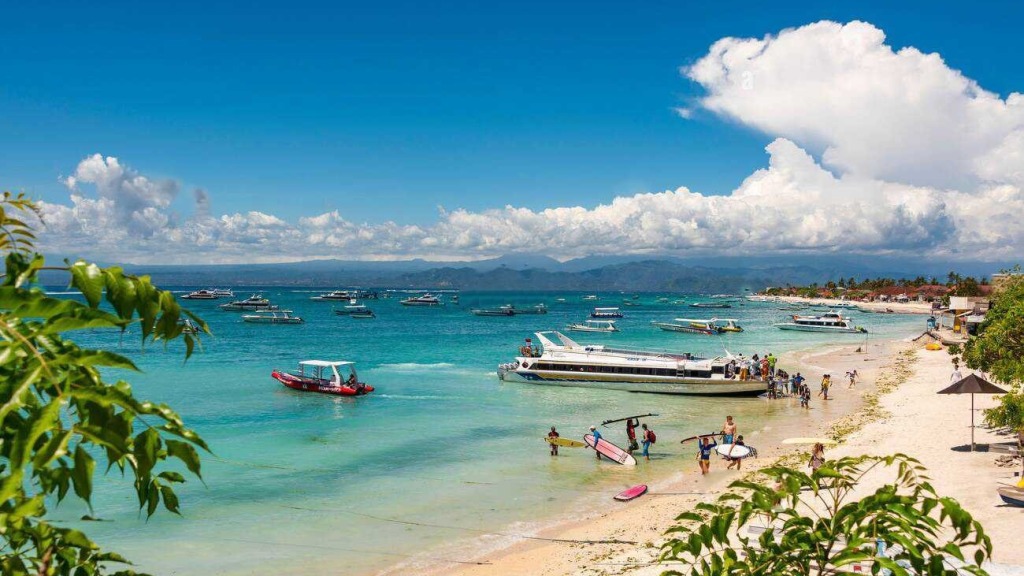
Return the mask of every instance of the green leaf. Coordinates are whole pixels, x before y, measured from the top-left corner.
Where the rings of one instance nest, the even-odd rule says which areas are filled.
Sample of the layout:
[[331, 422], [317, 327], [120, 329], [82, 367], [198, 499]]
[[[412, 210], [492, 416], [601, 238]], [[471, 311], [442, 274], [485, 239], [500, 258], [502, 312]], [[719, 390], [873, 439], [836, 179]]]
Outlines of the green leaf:
[[201, 467], [199, 456], [194, 447], [190, 443], [167, 439], [166, 444], [168, 454], [178, 459], [183, 462], [190, 472], [201, 479], [200, 467]]
[[91, 308], [95, 308], [99, 305], [102, 295], [105, 282], [102, 271], [97, 265], [80, 260], [70, 266], [71, 278], [71, 282], [70, 287], [80, 290]]
[[178, 497], [170, 486], [160, 485], [160, 492], [163, 498], [165, 508], [172, 513], [180, 515]]
[[92, 479], [95, 466], [93, 458], [85, 451], [81, 445], [77, 445], [74, 454], [74, 466], [71, 470], [71, 476], [75, 493], [79, 497], [86, 501], [89, 505], [91, 510]]

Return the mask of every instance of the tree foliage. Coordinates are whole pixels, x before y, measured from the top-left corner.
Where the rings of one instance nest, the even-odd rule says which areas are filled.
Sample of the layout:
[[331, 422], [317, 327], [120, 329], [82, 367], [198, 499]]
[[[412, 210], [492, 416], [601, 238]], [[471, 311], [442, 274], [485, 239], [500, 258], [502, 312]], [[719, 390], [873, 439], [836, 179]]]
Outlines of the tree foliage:
[[[777, 484], [773, 486], [744, 480], [731, 483], [732, 491], [721, 496], [716, 502], [699, 504], [695, 511], [678, 516], [679, 524], [668, 531], [674, 537], [663, 546], [662, 560], [682, 562], [692, 576], [751, 575], [827, 575], [849, 572], [856, 563], [871, 562], [872, 574], [888, 568], [895, 576], [956, 574], [944, 558], [955, 558], [966, 563], [959, 573], [986, 574], [979, 566], [991, 555], [991, 543], [979, 523], [953, 499], [937, 496], [924, 473], [924, 468], [913, 458], [898, 454], [886, 457], [865, 456], [828, 461], [812, 474], [778, 465], [761, 471]], [[895, 478], [855, 501], [854, 490], [871, 473], [891, 473]], [[887, 543], [889, 555], [876, 557], [876, 544], [879, 539]], [[973, 558], [966, 560], [963, 550], [974, 549]], [[752, 527], [765, 528], [758, 535], [753, 534]]]
[[[159, 339], [166, 344], [181, 337], [187, 358], [193, 351], [197, 338], [182, 332], [182, 320], [187, 317], [208, 333], [205, 322], [180, 308], [172, 294], [152, 286], [149, 277], [128, 275], [119, 267], [102, 268], [81, 260], [55, 267], [68, 273], [69, 288], [81, 292], [86, 303], [50, 297], [34, 285], [39, 271], [47, 267], [42, 255], [34, 251], [36, 206], [24, 196], [4, 193], [0, 201], [0, 250], [6, 266], [0, 284], [0, 538], [0, 573], [7, 575], [88, 575], [109, 573], [128, 561], [115, 553], [103, 551], [81, 531], [52, 524], [46, 520], [47, 507], [72, 495], [90, 506], [97, 463], [108, 472], [113, 468], [133, 478], [139, 507], [151, 516], [161, 504], [170, 512], [179, 513], [179, 501], [173, 486], [186, 480], [174, 467], [201, 477], [198, 450], [208, 447], [168, 406], [136, 399], [127, 381], [106, 382], [100, 368], [138, 370], [130, 359], [112, 352], [79, 347], [65, 335], [78, 330], [110, 329], [124, 331], [132, 325], [144, 344]], [[129, 569], [116, 574], [134, 574]]]
[[985, 372], [998, 381], [1006, 384], [1017, 385], [1024, 382], [1024, 276], [1016, 276], [1007, 281], [1005, 287], [993, 296], [992, 305], [978, 329], [977, 336], [968, 340], [961, 348], [953, 351], [960, 354], [963, 361], [970, 368]]

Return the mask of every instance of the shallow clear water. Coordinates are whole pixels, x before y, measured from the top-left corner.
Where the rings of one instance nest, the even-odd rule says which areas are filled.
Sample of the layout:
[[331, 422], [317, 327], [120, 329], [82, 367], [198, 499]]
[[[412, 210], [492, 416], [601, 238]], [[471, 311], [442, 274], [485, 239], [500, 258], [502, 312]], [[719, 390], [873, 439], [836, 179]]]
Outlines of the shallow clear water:
[[[692, 465], [675, 439], [717, 428], [727, 412], [749, 427], [788, 412], [785, 406], [755, 399], [680, 397], [499, 383], [495, 366], [512, 359], [524, 338], [539, 330], [554, 329], [585, 319], [592, 306], [620, 306], [623, 294], [603, 294], [600, 302], [582, 302], [580, 293], [461, 294], [461, 305], [438, 308], [403, 308], [396, 298], [365, 302], [379, 315], [374, 321], [334, 316], [334, 304], [309, 300], [320, 290], [269, 288], [262, 294], [307, 320], [304, 325], [257, 325], [241, 323], [240, 314], [216, 309], [224, 300], [186, 303], [208, 321], [215, 334], [191, 360], [183, 364], [180, 346], [137, 348], [135, 334], [85, 333], [76, 336], [82, 344], [116, 349], [136, 359], [145, 373], [126, 375], [141, 398], [170, 403], [208, 442], [216, 454], [203, 459], [205, 485], [193, 481], [181, 490], [183, 518], [160, 512], [147, 522], [136, 513], [132, 488], [114, 474], [98, 482], [94, 513], [108, 522], [77, 523], [103, 544], [133, 559], [140, 569], [160, 574], [274, 574], [326, 567], [349, 574], [395, 563], [454, 539], [499, 531], [579, 505], [580, 497], [607, 499], [619, 489]], [[645, 294], [624, 311], [620, 334], [571, 334], [578, 341], [714, 354], [783, 352], [829, 342], [850, 344], [906, 336], [923, 327], [924, 317], [854, 313], [855, 321], [871, 330], [870, 335], [827, 335], [780, 331], [771, 325], [790, 315], [773, 304], [745, 302], [726, 310], [703, 310], [656, 302], [657, 294]], [[541, 438], [552, 424], [566, 437], [580, 437], [591, 423], [646, 411], [662, 414], [651, 421], [660, 436], [652, 462], [633, 469], [595, 461], [590, 451], [563, 449], [562, 457], [551, 459]], [[302, 359], [356, 360], [361, 379], [378, 388], [372, 395], [353, 399], [290, 391], [269, 377], [272, 368], [292, 368]], [[736, 317], [747, 331], [715, 337], [662, 332], [648, 323], [678, 317]], [[468, 310], [510, 303], [523, 307], [544, 301], [551, 313], [542, 316], [476, 317]], [[70, 521], [84, 513], [80, 506], [64, 504], [56, 516]], [[625, 432], [613, 426], [605, 436], [621, 445]], [[385, 521], [381, 518], [462, 528], [427, 527]], [[707, 299], [688, 295], [687, 302]]]

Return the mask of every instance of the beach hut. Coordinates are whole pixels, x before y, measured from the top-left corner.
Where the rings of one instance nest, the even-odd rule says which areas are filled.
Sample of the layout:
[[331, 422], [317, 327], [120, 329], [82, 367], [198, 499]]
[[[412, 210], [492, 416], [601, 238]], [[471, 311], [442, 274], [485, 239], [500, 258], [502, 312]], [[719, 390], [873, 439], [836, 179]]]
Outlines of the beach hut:
[[975, 426], [974, 421], [974, 394], [978, 393], [987, 394], [1002, 394], [1007, 392], [974, 374], [971, 374], [948, 387], [938, 392], [938, 394], [971, 394], [971, 451], [975, 451], [974, 430]]

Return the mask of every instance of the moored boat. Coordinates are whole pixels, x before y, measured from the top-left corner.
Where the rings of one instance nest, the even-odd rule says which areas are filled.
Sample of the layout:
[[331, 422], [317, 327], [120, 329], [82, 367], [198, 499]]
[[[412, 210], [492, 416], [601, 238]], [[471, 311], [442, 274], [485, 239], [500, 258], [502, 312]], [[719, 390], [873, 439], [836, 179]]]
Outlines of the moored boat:
[[511, 305], [504, 305], [496, 309], [471, 309], [471, 314], [479, 316], [514, 316], [516, 312], [515, 308]]
[[731, 304], [723, 302], [698, 302], [689, 304], [690, 307], [697, 308], [706, 308], [717, 309], [732, 308]]
[[[737, 376], [735, 359], [731, 357], [699, 358], [692, 355], [640, 350], [614, 348], [603, 345], [581, 345], [559, 332], [536, 332], [537, 339], [541, 344], [542, 350], [530, 349], [529, 354], [516, 357], [514, 361], [499, 366], [497, 373], [501, 381], [540, 385], [576, 387], [655, 393], [709, 395], [755, 395], [765, 391], [768, 384], [759, 380], [740, 380]], [[519, 351], [523, 355], [529, 347], [525, 346]]]
[[[308, 360], [300, 362], [298, 370], [290, 372], [276, 369], [272, 371], [271, 376], [289, 388], [301, 391], [308, 391], [334, 395], [355, 396], [363, 395], [374, 391], [374, 387], [359, 381], [355, 369], [354, 362], [346, 361], [334, 361]], [[342, 376], [342, 370], [349, 373], [347, 378]]]
[[220, 289], [216, 288], [209, 291], [217, 297], [234, 297], [234, 292], [230, 289]]
[[243, 321], [249, 323], [276, 324], [300, 324], [304, 322], [303, 318], [296, 316], [292, 316], [289, 310], [282, 310], [280, 311], [273, 311], [268, 313], [256, 314], [246, 314], [241, 317]]
[[182, 299], [191, 300], [211, 300], [219, 298], [213, 291], [209, 290], [202, 289], [191, 292], [185, 295], [181, 296]]
[[271, 311], [278, 310], [278, 306], [270, 304], [270, 301], [258, 294], [253, 294], [244, 300], [240, 300], [220, 305], [221, 309], [227, 311]]
[[690, 319], [682, 318], [677, 318], [672, 322], [652, 322], [652, 325], [666, 331], [711, 335], [719, 334], [723, 331], [717, 326], [713, 320]]
[[623, 316], [618, 307], [601, 307], [597, 308], [594, 308], [590, 316], [595, 319], [613, 319], [622, 318]]
[[1024, 507], [1024, 489], [1010, 486], [997, 488], [997, 492], [1002, 500], [1007, 504], [1019, 507]]
[[866, 333], [867, 329], [854, 325], [849, 317], [845, 317], [840, 313], [831, 311], [819, 316], [809, 316], [793, 315], [791, 322], [778, 323], [775, 327], [786, 330], [827, 333]]
[[712, 321], [718, 328], [721, 332], [735, 332], [733, 333], [743, 332], [743, 328], [738, 324], [738, 320], [732, 319], [713, 318]]
[[428, 293], [425, 293], [421, 295], [408, 298], [400, 301], [400, 304], [407, 306], [439, 306], [443, 305], [440, 299]]
[[567, 330], [581, 332], [592, 332], [607, 333], [620, 331], [616, 325], [614, 320], [597, 320], [589, 319], [581, 323], [573, 323], [566, 326]]
[[547, 314], [548, 310], [544, 302], [536, 305], [525, 308], [515, 308], [515, 314], [520, 315], [532, 315]]
[[341, 309], [335, 309], [334, 312], [336, 315], [363, 318], [371, 318], [375, 317], [373, 311], [364, 305], [356, 304], [350, 304]]

